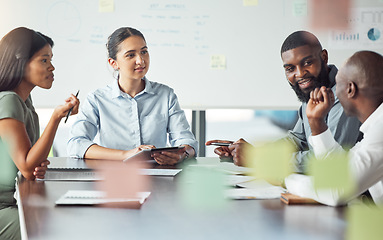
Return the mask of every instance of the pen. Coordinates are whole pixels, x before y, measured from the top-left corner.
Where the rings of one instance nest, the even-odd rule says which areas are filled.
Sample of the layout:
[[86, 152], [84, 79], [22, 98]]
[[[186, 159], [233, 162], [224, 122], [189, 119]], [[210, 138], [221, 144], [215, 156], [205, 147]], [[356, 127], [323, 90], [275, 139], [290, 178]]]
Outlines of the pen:
[[[70, 109], [67, 114], [66, 117], [65, 121], [63, 122], [66, 123], [73, 109], [73, 107], [71, 108]], [[75, 96], [78, 97], [79, 91], [80, 90], [78, 90]]]
[[212, 142], [211, 145], [220, 146], [228, 146], [233, 143], [222, 143]]

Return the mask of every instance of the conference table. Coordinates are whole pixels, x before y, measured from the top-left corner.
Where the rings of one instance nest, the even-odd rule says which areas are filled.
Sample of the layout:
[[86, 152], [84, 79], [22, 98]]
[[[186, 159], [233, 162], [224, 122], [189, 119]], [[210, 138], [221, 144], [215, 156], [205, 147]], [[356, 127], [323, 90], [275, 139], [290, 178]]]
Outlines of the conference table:
[[[79, 206], [56, 206], [54, 202], [69, 190], [93, 190], [98, 181], [29, 181], [21, 178], [18, 185], [19, 193], [19, 210], [21, 214], [22, 231], [27, 239], [172, 239], [306, 239], [344, 239], [347, 228], [345, 217], [346, 207], [335, 208], [322, 205], [286, 205], [278, 199], [228, 200], [224, 207], [210, 208], [191, 208], [181, 200], [182, 184], [182, 175], [188, 173], [187, 163], [200, 163], [213, 160], [210, 158], [199, 158], [175, 167], [184, 169], [174, 177], [162, 176], [150, 176], [149, 190], [151, 194], [140, 209], [133, 209], [113, 207]], [[86, 165], [96, 168], [103, 160], [85, 160]], [[50, 158], [51, 163], [55, 162], [55, 158]]]

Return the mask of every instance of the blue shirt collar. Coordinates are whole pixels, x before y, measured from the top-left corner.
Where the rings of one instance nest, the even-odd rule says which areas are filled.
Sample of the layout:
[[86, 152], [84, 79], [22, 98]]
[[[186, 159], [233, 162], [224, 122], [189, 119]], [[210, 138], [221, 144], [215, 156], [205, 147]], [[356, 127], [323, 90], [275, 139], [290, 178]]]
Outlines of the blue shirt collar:
[[[121, 91], [118, 84], [118, 80], [114, 80], [110, 86], [111, 88], [111, 98], [115, 98], [129, 96], [127, 97], [131, 98], [129, 95]], [[136, 97], [141, 95], [145, 93], [151, 94], [155, 94], [154, 90], [150, 81], [145, 77], [143, 79], [145, 82], [145, 87], [143, 91], [138, 94], [137, 95]]]

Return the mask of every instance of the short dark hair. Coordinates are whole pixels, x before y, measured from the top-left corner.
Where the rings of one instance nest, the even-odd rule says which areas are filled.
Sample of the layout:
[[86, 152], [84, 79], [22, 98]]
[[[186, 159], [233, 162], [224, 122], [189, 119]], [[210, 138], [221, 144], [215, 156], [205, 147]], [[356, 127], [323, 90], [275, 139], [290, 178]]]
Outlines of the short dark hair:
[[19, 85], [22, 80], [24, 76], [25, 67], [27, 63], [32, 57], [35, 53], [41, 49], [48, 43], [53, 48], [53, 40], [43, 34], [27, 28], [23, 27], [18, 28], [14, 29], [5, 35], [0, 41], [0, 91], [7, 91], [15, 89]]
[[288, 36], [283, 43], [281, 49], [281, 54], [289, 50], [299, 47], [307, 45], [322, 50], [322, 47], [319, 41], [315, 35], [309, 32], [305, 31], [296, 31]]
[[129, 37], [133, 36], [137, 36], [141, 37], [146, 43], [146, 41], [143, 35], [139, 30], [129, 27], [121, 27], [113, 32], [108, 38], [107, 44], [106, 45], [108, 52], [108, 57], [116, 60], [116, 56], [119, 50], [119, 46], [123, 41]]

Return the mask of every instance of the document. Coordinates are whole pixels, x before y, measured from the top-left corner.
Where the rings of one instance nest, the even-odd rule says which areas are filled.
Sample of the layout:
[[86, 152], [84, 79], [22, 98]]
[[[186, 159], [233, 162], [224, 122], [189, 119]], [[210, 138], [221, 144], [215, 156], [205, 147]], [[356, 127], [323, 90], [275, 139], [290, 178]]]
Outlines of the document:
[[38, 179], [41, 181], [94, 181], [103, 180], [103, 178], [99, 172], [97, 172], [89, 170], [49, 170], [49, 168], [46, 172], [45, 177], [44, 179]]
[[238, 166], [233, 163], [225, 162], [223, 162], [219, 164], [219, 169], [230, 174], [248, 174], [252, 172], [252, 169], [250, 168]]
[[281, 195], [281, 194], [285, 192], [285, 190], [279, 188], [259, 189], [254, 189], [238, 188], [236, 189], [229, 189], [225, 191], [226, 195], [228, 198], [240, 200], [245, 199], [279, 199]]
[[[104, 178], [100, 172], [90, 170], [80, 169], [72, 169], [74, 170], [69, 169], [53, 170], [47, 169], [44, 179], [37, 179], [40, 181], [97, 181], [104, 180]], [[173, 177], [183, 170], [181, 169], [141, 169], [139, 173], [143, 175], [154, 176], [160, 176]]]
[[195, 167], [200, 167], [211, 168], [216, 169], [225, 173], [230, 174], [238, 175], [245, 174], [250, 174], [252, 170], [251, 168], [237, 166], [233, 163], [227, 162], [219, 162], [221, 163], [207, 164], [202, 163], [196, 164], [192, 164], [188, 166]]
[[143, 204], [146, 199], [148, 198], [151, 193], [149, 192], [141, 192], [137, 193], [137, 197], [133, 198], [107, 198], [106, 193], [102, 191], [86, 190], [69, 190], [61, 197], [54, 203], [57, 205], [101, 205], [113, 205], [125, 207], [129, 207], [136, 208]]
[[144, 175], [157, 176], [168, 176], [173, 177], [177, 175], [178, 173], [182, 171], [182, 169], [141, 169], [140, 173]]
[[225, 192], [228, 198], [237, 199], [279, 199], [282, 193], [285, 193], [287, 190], [282, 187], [273, 185], [262, 179], [255, 179], [255, 180], [243, 182], [236, 185], [242, 188], [229, 189]]
[[227, 175], [223, 178], [225, 179], [225, 183], [229, 186], [237, 186], [239, 184], [246, 182], [251, 181], [255, 179], [256, 178], [251, 176], [237, 175]]

